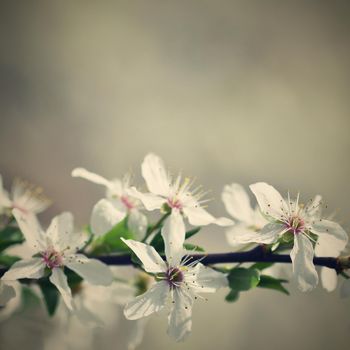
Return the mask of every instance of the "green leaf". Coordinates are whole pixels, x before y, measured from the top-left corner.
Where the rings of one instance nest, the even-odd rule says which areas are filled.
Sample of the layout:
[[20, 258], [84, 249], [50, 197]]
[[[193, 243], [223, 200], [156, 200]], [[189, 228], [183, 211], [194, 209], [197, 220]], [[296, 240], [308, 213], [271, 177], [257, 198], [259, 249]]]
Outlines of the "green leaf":
[[196, 234], [200, 231], [201, 227], [197, 227], [193, 229], [186, 232], [185, 238], [186, 240], [190, 238]]
[[129, 248], [122, 242], [120, 238], [122, 237], [126, 239], [134, 239], [134, 234], [128, 229], [127, 222], [127, 218], [126, 218], [120, 222], [116, 225], [108, 232], [104, 235], [98, 238], [93, 244], [92, 255], [96, 255], [107, 254], [115, 252], [124, 252], [129, 251]]
[[257, 287], [271, 289], [279, 291], [287, 295], [291, 294], [289, 292], [282, 284], [288, 282], [289, 281], [282, 279], [277, 279], [271, 276], [265, 275], [261, 275], [260, 277], [260, 281]]
[[150, 244], [152, 246], [160, 253], [163, 253], [164, 251], [164, 243], [163, 239], [161, 235], [161, 231], [159, 230], [155, 235], [151, 241]]
[[261, 271], [270, 267], [275, 263], [269, 262], [260, 262], [256, 263], [249, 267], [252, 269], [256, 269], [260, 271]]
[[188, 243], [184, 243], [184, 248], [187, 250], [192, 251], [196, 251], [203, 252], [205, 251], [204, 248], [201, 247], [197, 245], [195, 245]]
[[0, 252], [13, 245], [23, 243], [24, 239], [23, 235], [20, 230], [16, 227], [12, 226], [8, 226], [1, 230], [0, 233]]
[[257, 286], [259, 282], [260, 278], [260, 274], [258, 270], [256, 269], [247, 268], [243, 268], [239, 267], [240, 268], [233, 268], [230, 272], [228, 276], [229, 285], [231, 289], [233, 289], [237, 291], [246, 291]]
[[231, 289], [229, 293], [229, 294], [226, 295], [225, 300], [228, 302], [234, 302], [238, 300], [239, 296], [239, 291]]
[[0, 265], [7, 267], [9, 267], [13, 265], [16, 262], [22, 259], [16, 256], [12, 256], [8, 255], [0, 254]]
[[46, 307], [49, 315], [53, 316], [57, 308], [59, 300], [59, 292], [55, 286], [50, 282], [48, 278], [38, 279], [38, 283], [43, 295]]

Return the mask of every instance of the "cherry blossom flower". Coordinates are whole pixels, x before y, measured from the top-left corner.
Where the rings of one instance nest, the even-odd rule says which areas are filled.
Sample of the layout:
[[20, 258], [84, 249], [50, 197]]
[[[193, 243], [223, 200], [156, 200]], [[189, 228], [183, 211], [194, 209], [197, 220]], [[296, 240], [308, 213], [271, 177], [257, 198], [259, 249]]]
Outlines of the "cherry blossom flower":
[[245, 244], [240, 244], [241, 241], [246, 239], [249, 240], [250, 235], [253, 234], [253, 236], [263, 228], [268, 222], [264, 216], [262, 215], [258, 206], [253, 209], [250, 203], [249, 196], [243, 187], [237, 183], [233, 183], [230, 185], [226, 185], [223, 190], [222, 195], [222, 200], [228, 213], [235, 219], [235, 224], [227, 229], [226, 234], [227, 239], [230, 245], [236, 248], [242, 248], [248, 246]]
[[[256, 197], [262, 213], [270, 222], [258, 233], [251, 233], [248, 238], [242, 236], [241, 243], [253, 242], [267, 244], [276, 243], [284, 234], [292, 235], [294, 241], [294, 245], [290, 254], [292, 260], [294, 276], [295, 276], [299, 287], [302, 291], [308, 291], [314, 288], [318, 282], [318, 276], [313, 262], [314, 252], [318, 256], [324, 256], [344, 249], [348, 240], [346, 232], [342, 229], [340, 225], [332, 221], [320, 218], [320, 197], [318, 196], [305, 206], [299, 204], [299, 194], [296, 201], [291, 201], [288, 194], [288, 201], [284, 200], [277, 190], [271, 186], [265, 183], [257, 183], [249, 186]], [[314, 250], [313, 243], [315, 243], [315, 252]]]
[[178, 249], [183, 248], [177, 245], [184, 241], [185, 230], [175, 231], [169, 223], [175, 222], [184, 227], [183, 217], [186, 217], [191, 225], [198, 226], [203, 226], [211, 224], [216, 224], [220, 226], [229, 226], [233, 224], [232, 220], [225, 218], [216, 218], [209, 213], [200, 205], [207, 201], [201, 199], [204, 194], [199, 188], [192, 189], [193, 183], [187, 177], [182, 183], [180, 174], [173, 182], [170, 175], [166, 170], [162, 159], [151, 153], [145, 157], [141, 167], [143, 177], [148, 187], [149, 193], [142, 193], [133, 188], [129, 191], [134, 196], [140, 199], [147, 210], [152, 211], [158, 209], [164, 212], [172, 212], [165, 221], [161, 232], [164, 240], [171, 242], [171, 244], [176, 245]]
[[32, 258], [20, 260], [12, 265], [2, 278], [3, 281], [12, 281], [26, 278], [37, 279], [45, 276], [49, 270], [51, 283], [55, 285], [61, 294], [64, 301], [69, 309], [73, 309], [72, 297], [71, 293], [64, 270], [65, 266], [72, 270], [85, 279], [88, 283], [100, 285], [109, 285], [112, 281], [112, 275], [108, 267], [98, 260], [88, 258], [82, 254], [76, 253], [85, 243], [85, 234], [73, 232], [73, 217], [71, 213], [66, 212], [54, 218], [45, 234], [34, 216], [30, 216], [24, 215], [20, 209], [14, 209], [13, 213], [22, 232], [33, 254]]
[[51, 202], [42, 194], [42, 189], [19, 179], [15, 179], [12, 186], [11, 195], [3, 188], [2, 179], [0, 174], [0, 213], [3, 213], [7, 211], [10, 211], [15, 208], [19, 210], [24, 214], [37, 214], [45, 210], [49, 206]]
[[[190, 262], [188, 258], [184, 257], [183, 241], [178, 244], [174, 245], [169, 241], [165, 241], [165, 248], [166, 260], [165, 262], [153, 247], [143, 243], [132, 240], [126, 240], [121, 238], [137, 256], [141, 261], [146, 272], [150, 273], [155, 275], [157, 282], [146, 292], [140, 295], [127, 304], [124, 310], [124, 313], [127, 319], [134, 320], [148, 316], [163, 309], [168, 304], [171, 306], [168, 320], [168, 334], [177, 341], [182, 341], [190, 334], [192, 326], [191, 316], [192, 312], [192, 306], [195, 299], [202, 298], [201, 293], [214, 293], [218, 288], [227, 286], [227, 280], [225, 275], [203, 265], [197, 261]], [[184, 226], [180, 214], [176, 213], [175, 215], [171, 216], [170, 221], [176, 221], [169, 225], [178, 231], [184, 231]], [[179, 238], [184, 236], [179, 234]]]
[[127, 216], [129, 229], [137, 235], [137, 239], [141, 239], [143, 238], [147, 228], [147, 218], [140, 210], [142, 206], [141, 202], [136, 198], [130, 195], [129, 191], [130, 185], [130, 176], [125, 176], [123, 180], [116, 179], [108, 180], [97, 174], [90, 172], [83, 168], [77, 168], [72, 171], [72, 177], [80, 177], [92, 182], [106, 187], [106, 198], [100, 200], [93, 208], [91, 219], [91, 228], [94, 234], [98, 235], [102, 235], [106, 233]]

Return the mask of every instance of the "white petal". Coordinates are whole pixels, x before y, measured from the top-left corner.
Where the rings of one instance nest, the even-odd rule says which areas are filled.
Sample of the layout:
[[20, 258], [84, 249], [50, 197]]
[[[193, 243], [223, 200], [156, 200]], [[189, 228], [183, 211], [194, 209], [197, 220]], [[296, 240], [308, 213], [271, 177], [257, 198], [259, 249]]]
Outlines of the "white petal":
[[137, 209], [134, 209], [130, 211], [127, 224], [128, 224], [128, 228], [135, 234], [135, 238], [138, 240], [142, 240], [145, 236], [148, 224], [147, 217]]
[[15, 289], [11, 286], [5, 283], [4, 281], [0, 280], [0, 307], [1, 307], [5, 306], [8, 302], [9, 301], [16, 296], [16, 294]]
[[132, 188], [128, 189], [127, 194], [140, 200], [144, 206], [148, 211], [151, 211], [156, 209], [160, 209], [166, 201], [166, 199], [160, 196], [156, 195], [152, 193], [142, 193], [138, 191], [135, 187], [130, 187]]
[[319, 218], [321, 215], [322, 208], [321, 205], [322, 198], [320, 195], [316, 195], [312, 202], [306, 206], [306, 213], [309, 218]]
[[257, 232], [251, 229], [243, 224], [239, 225], [235, 225], [234, 227], [228, 229], [226, 233], [228, 239], [230, 244], [234, 246], [238, 244], [257, 243], [266, 244], [270, 244], [276, 242], [282, 233], [284, 229], [282, 225], [274, 223], [270, 223], [265, 225], [261, 231]]
[[346, 279], [343, 283], [340, 289], [340, 294], [341, 298], [346, 298], [350, 296], [350, 279]]
[[52, 271], [50, 278], [49, 278], [52, 284], [54, 284], [59, 291], [61, 295], [63, 300], [68, 308], [68, 309], [73, 310], [73, 303], [71, 291], [67, 282], [67, 278], [65, 274], [64, 273], [62, 268], [53, 268]]
[[231, 220], [227, 218], [222, 217], [220, 218], [216, 218], [209, 213], [204, 209], [198, 205], [197, 207], [184, 207], [183, 210], [184, 214], [187, 216], [189, 221], [191, 225], [196, 226], [205, 226], [211, 224], [216, 224], [220, 226], [231, 226], [234, 222]]
[[126, 209], [121, 210], [114, 205], [110, 200], [102, 199], [94, 206], [91, 217], [91, 223], [90, 221], [92, 231], [95, 235], [100, 236], [106, 233], [112, 229], [115, 225], [124, 219], [127, 213]]
[[177, 266], [180, 262], [184, 254], [184, 250], [183, 246], [185, 239], [185, 235], [186, 231], [184, 222], [182, 216], [178, 210], [172, 210], [170, 216], [166, 219], [163, 227], [161, 231], [161, 234], [163, 238], [165, 247], [165, 253], [168, 264], [172, 266]]
[[164, 272], [166, 269], [166, 265], [165, 263], [158, 253], [153, 247], [143, 243], [137, 241], [131, 240], [125, 240], [124, 238], [120, 238], [137, 256], [141, 261], [144, 267], [145, 271], [152, 273]]
[[148, 291], [134, 299], [125, 306], [124, 313], [125, 317], [130, 320], [135, 320], [144, 317], [148, 316], [155, 312], [159, 312], [165, 305], [168, 295], [169, 291], [169, 287], [165, 281], [160, 281], [162, 282], [155, 283]]
[[95, 173], [89, 171], [83, 168], [79, 167], [74, 169], [71, 174], [74, 177], [78, 177], [83, 178], [94, 183], [106, 186], [107, 188], [111, 187], [111, 181], [110, 181], [99, 175]]
[[46, 234], [50, 239], [56, 249], [60, 251], [66, 248], [70, 243], [70, 238], [73, 233], [74, 228], [73, 219], [73, 215], [69, 212], [63, 212], [63, 213], [53, 218], [50, 225], [47, 230]]
[[348, 241], [348, 236], [346, 232], [342, 228], [339, 224], [331, 221], [321, 219], [323, 220], [316, 221], [312, 226], [311, 231], [319, 236], [317, 242], [315, 249], [316, 256], [333, 256], [337, 257], [340, 253], [345, 247]]
[[293, 269], [294, 275], [297, 281], [299, 289], [302, 291], [309, 291], [313, 289], [317, 285], [318, 281], [318, 276], [314, 265], [313, 260], [314, 253], [312, 244], [310, 240], [302, 234], [296, 234], [294, 240], [294, 246], [290, 254], [292, 261], [293, 265]]
[[146, 182], [149, 191], [155, 194], [164, 196], [168, 196], [170, 189], [170, 179], [165, 169], [164, 163], [163, 163], [162, 159], [154, 154], [150, 153], [145, 157], [141, 167], [143, 177]]
[[338, 279], [336, 271], [333, 269], [328, 268], [326, 267], [322, 267], [321, 270], [321, 276], [320, 274], [322, 284], [325, 289], [329, 292], [331, 292], [335, 290], [337, 286], [337, 279]]
[[284, 200], [280, 194], [275, 188], [271, 186], [266, 183], [261, 182], [250, 185], [250, 188], [254, 194], [256, 198], [260, 208], [261, 212], [265, 215], [270, 216], [278, 220], [280, 219], [281, 215], [283, 215], [282, 208], [286, 208], [286, 204]]
[[252, 224], [254, 212], [250, 204], [250, 201], [247, 193], [243, 187], [240, 184], [235, 183], [225, 186], [222, 195], [222, 199], [225, 205], [227, 211], [233, 218], [237, 220], [248, 224]]
[[128, 350], [135, 350], [142, 342], [144, 334], [144, 330], [147, 322], [147, 319], [141, 319], [133, 322], [131, 326], [132, 328], [129, 334], [128, 335], [128, 340], [127, 342]]
[[29, 248], [35, 253], [40, 251], [45, 250], [44, 234], [37, 219], [35, 215], [26, 215], [21, 211], [17, 209], [13, 209], [12, 213], [16, 219], [18, 225], [25, 238]]
[[174, 288], [172, 309], [169, 315], [168, 322], [168, 335], [175, 339], [177, 341], [183, 341], [190, 335], [192, 326], [192, 311], [193, 297], [186, 289]]
[[65, 265], [85, 279], [90, 284], [102, 285], [107, 286], [111, 284], [113, 280], [113, 276], [108, 266], [98, 260], [94, 259], [90, 259], [85, 256], [81, 254], [76, 254], [65, 258]]
[[33, 258], [21, 260], [13, 264], [9, 270], [3, 275], [2, 280], [15, 280], [25, 278], [31, 278], [36, 279], [41, 277], [44, 275], [45, 265], [41, 258]]
[[[228, 287], [228, 282], [227, 277], [222, 273], [214, 270], [200, 263], [198, 263], [193, 270], [196, 275], [195, 280], [199, 287], [195, 292], [202, 293], [212, 293], [216, 292], [218, 288]], [[189, 276], [190, 280], [191, 282], [191, 276]], [[193, 281], [193, 276], [192, 279]]]

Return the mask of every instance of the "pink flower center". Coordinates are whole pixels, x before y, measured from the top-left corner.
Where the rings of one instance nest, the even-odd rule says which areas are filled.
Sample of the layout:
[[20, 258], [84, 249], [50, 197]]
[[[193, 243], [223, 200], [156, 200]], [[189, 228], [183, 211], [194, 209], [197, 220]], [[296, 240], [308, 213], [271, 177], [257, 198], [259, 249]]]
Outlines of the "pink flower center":
[[42, 257], [43, 261], [49, 269], [57, 268], [58, 267], [63, 266], [63, 259], [62, 254], [58, 252], [53, 249], [48, 249], [48, 250], [42, 253]]
[[131, 201], [127, 196], [122, 196], [121, 199], [122, 203], [125, 205], [128, 210], [130, 210], [134, 208], [135, 207], [133, 203]]
[[169, 267], [165, 274], [166, 281], [168, 284], [170, 288], [174, 288], [179, 287], [182, 282], [183, 282], [184, 278], [183, 272], [178, 268], [176, 267]]
[[304, 231], [305, 227], [305, 223], [303, 219], [297, 216], [291, 216], [285, 224], [286, 229], [289, 229], [287, 230], [295, 235], [298, 234], [303, 231]]
[[182, 206], [181, 202], [177, 199], [173, 198], [169, 198], [167, 202], [167, 203], [170, 208], [177, 209], [181, 210], [183, 206]]

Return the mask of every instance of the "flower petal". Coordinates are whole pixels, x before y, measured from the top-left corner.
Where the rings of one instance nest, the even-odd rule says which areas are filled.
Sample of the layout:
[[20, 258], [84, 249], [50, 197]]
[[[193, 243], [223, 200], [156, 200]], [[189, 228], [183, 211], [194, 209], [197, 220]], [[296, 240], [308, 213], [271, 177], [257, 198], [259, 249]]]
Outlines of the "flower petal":
[[165, 306], [169, 291], [169, 287], [165, 281], [161, 281], [154, 284], [148, 291], [132, 300], [125, 306], [124, 313], [125, 317], [130, 320], [135, 320], [144, 317], [148, 316], [155, 312], [159, 312]]
[[135, 350], [142, 342], [144, 334], [144, 330], [147, 322], [147, 319], [141, 319], [133, 322], [131, 326], [132, 328], [129, 334], [128, 333], [128, 338], [127, 342], [128, 350]]
[[151, 211], [156, 209], [160, 209], [166, 201], [166, 199], [152, 193], [142, 193], [138, 191], [135, 187], [131, 187], [131, 188], [127, 190], [127, 194], [140, 200], [144, 206], [148, 211]]
[[53, 218], [50, 225], [47, 230], [46, 234], [51, 241], [55, 248], [60, 251], [66, 248], [70, 243], [74, 228], [73, 219], [73, 215], [69, 212], [64, 212], [59, 215]]
[[149, 191], [155, 194], [164, 196], [168, 196], [170, 189], [170, 182], [171, 180], [165, 169], [164, 163], [161, 158], [154, 154], [150, 153], [145, 157], [141, 167], [143, 177], [146, 182]]
[[311, 232], [312, 232], [318, 235], [318, 238], [315, 249], [315, 254], [318, 256], [338, 256], [345, 247], [348, 241], [348, 236], [346, 232], [342, 228], [340, 225], [332, 221], [322, 219], [322, 220], [317, 221], [312, 225]]
[[2, 177], [0, 174], [0, 213], [2, 209], [2, 207], [7, 207], [5, 208], [11, 207], [12, 203], [12, 202], [9, 197], [8, 192], [3, 188], [3, 184]]
[[10, 269], [3, 275], [2, 280], [16, 280], [24, 278], [31, 278], [36, 279], [41, 277], [44, 275], [45, 265], [41, 258], [32, 258], [30, 259], [25, 259], [18, 261], [12, 265]]
[[260, 209], [263, 214], [274, 218], [275, 219], [279, 220], [282, 214], [283, 216], [282, 208], [286, 208], [286, 204], [284, 200], [278, 191], [273, 187], [263, 182], [250, 185], [250, 189], [254, 194], [256, 198], [259, 205]]
[[4, 281], [0, 280], [0, 307], [1, 307], [5, 306], [8, 302], [9, 301], [16, 296], [16, 294], [15, 289], [11, 286], [5, 283]]
[[170, 216], [166, 219], [163, 227], [161, 232], [164, 242], [165, 249], [165, 253], [167, 261], [171, 266], [175, 266], [179, 264], [184, 254], [184, 250], [183, 246], [185, 239], [185, 235], [186, 231], [184, 222], [182, 216], [178, 210], [172, 210]]
[[325, 289], [329, 292], [331, 292], [335, 290], [337, 286], [337, 274], [335, 270], [326, 267], [322, 267], [321, 270], [321, 276], [320, 274], [322, 284]]
[[187, 216], [189, 221], [191, 225], [196, 226], [205, 226], [211, 224], [216, 224], [220, 226], [229, 226], [233, 225], [233, 221], [227, 218], [222, 217], [218, 218], [216, 218], [209, 213], [204, 209], [198, 205], [199, 206], [193, 207], [184, 207], [183, 210], [184, 214]]
[[321, 206], [322, 197], [320, 195], [316, 195], [312, 202], [308, 204], [305, 210], [306, 214], [308, 217], [313, 219], [318, 218], [321, 216], [322, 207]]
[[270, 244], [276, 242], [281, 234], [283, 233], [284, 229], [281, 224], [274, 223], [270, 223], [265, 225], [261, 231], [257, 232], [251, 229], [244, 224], [240, 225], [236, 225], [233, 227], [228, 229], [226, 233], [229, 243], [234, 246], [238, 244], [256, 243], [265, 244]]
[[103, 177], [95, 173], [89, 171], [84, 168], [80, 167], [78, 167], [73, 170], [71, 174], [73, 178], [74, 177], [78, 177], [83, 178], [94, 183], [106, 186], [107, 188], [111, 187], [111, 181], [110, 181]]
[[105, 199], [101, 199], [94, 207], [92, 213], [90, 222], [92, 231], [95, 235], [99, 236], [103, 235], [109, 231], [118, 223], [124, 219], [127, 213], [126, 209], [123, 207], [118, 208], [109, 200]]
[[173, 301], [172, 308], [169, 315], [168, 320], [168, 335], [175, 339], [178, 342], [183, 341], [190, 335], [192, 326], [192, 314], [193, 296], [185, 289], [176, 288], [173, 292]]
[[144, 267], [145, 271], [152, 273], [164, 272], [166, 269], [166, 265], [165, 263], [158, 253], [153, 247], [143, 243], [132, 240], [125, 240], [124, 238], [120, 238], [137, 256], [141, 261]]
[[37, 219], [35, 215], [25, 215], [21, 210], [17, 209], [13, 209], [12, 213], [16, 219], [17, 223], [27, 242], [29, 247], [33, 253], [39, 252], [40, 251], [45, 250], [44, 234]]
[[250, 204], [250, 201], [247, 193], [243, 187], [240, 184], [235, 183], [225, 186], [222, 195], [222, 199], [225, 205], [227, 211], [233, 218], [237, 220], [248, 224], [252, 224], [254, 212]]
[[[199, 293], [212, 293], [216, 292], [218, 288], [228, 287], [228, 282], [227, 277], [222, 273], [214, 270], [198, 262], [194, 269], [194, 273], [196, 274], [195, 279], [196, 283], [199, 287], [197, 291]], [[193, 281], [193, 276], [192, 279]]]
[[318, 276], [313, 262], [314, 252], [312, 244], [310, 240], [302, 234], [296, 234], [294, 240], [294, 246], [290, 254], [292, 261], [293, 265], [293, 269], [294, 275], [297, 281], [299, 289], [302, 291], [309, 291], [313, 289], [317, 285], [318, 281]]
[[142, 240], [145, 236], [147, 228], [148, 223], [147, 221], [147, 217], [137, 209], [132, 209], [129, 214], [127, 224], [129, 229], [135, 234], [135, 238], [138, 240]]
[[340, 289], [340, 294], [341, 298], [346, 298], [350, 296], [350, 279], [346, 279], [343, 283]]
[[107, 286], [111, 284], [113, 280], [113, 276], [108, 266], [98, 260], [94, 259], [90, 259], [85, 256], [81, 254], [75, 254], [65, 258], [65, 265], [85, 279], [88, 283], [98, 285], [102, 285]]
[[52, 284], [54, 284], [59, 291], [61, 295], [63, 300], [68, 308], [68, 309], [73, 310], [73, 301], [71, 291], [67, 282], [67, 278], [65, 274], [64, 273], [62, 268], [54, 268], [49, 279]]

